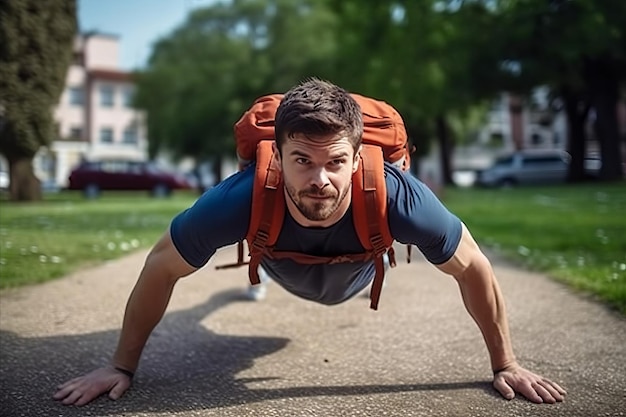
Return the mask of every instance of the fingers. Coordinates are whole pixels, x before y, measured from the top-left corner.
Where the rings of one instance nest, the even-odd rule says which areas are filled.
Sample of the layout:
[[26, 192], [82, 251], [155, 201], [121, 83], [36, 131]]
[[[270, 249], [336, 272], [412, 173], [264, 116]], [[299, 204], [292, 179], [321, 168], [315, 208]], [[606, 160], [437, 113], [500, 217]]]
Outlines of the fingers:
[[551, 403], [560, 402], [565, 399], [564, 395], [567, 393], [561, 387], [551, 381], [546, 379], [541, 379], [543, 380], [537, 382], [537, 391], [539, 395], [543, 398], [544, 402]]
[[82, 396], [82, 392], [78, 389], [74, 389], [61, 399], [61, 403], [65, 405], [72, 405], [76, 403]]
[[86, 404], [103, 394], [109, 391], [109, 397], [114, 400], [118, 399], [131, 386], [131, 381], [129, 377], [109, 367], [101, 368], [81, 377], [73, 379], [59, 386], [57, 392], [53, 394], [53, 398], [65, 405], [72, 405], [81, 406]]
[[129, 385], [125, 382], [119, 382], [110, 390], [109, 394], [109, 398], [113, 400], [116, 400], [120, 398], [127, 389]]
[[78, 383], [80, 378], [76, 378], [63, 384], [57, 387], [57, 391], [53, 396], [54, 399], [57, 400], [65, 399], [70, 393], [74, 391], [74, 386]]
[[70, 386], [78, 382], [83, 378], [81, 377], [77, 377], [57, 386], [57, 390], [62, 390], [69, 386]]
[[497, 376], [493, 383], [494, 388], [506, 399], [509, 400], [513, 399], [515, 396], [515, 392], [513, 388], [509, 385], [503, 377]]
[[542, 381], [547, 384], [548, 384], [555, 390], [560, 394], [563, 396], [567, 394], [567, 391], [561, 387], [556, 383], [550, 380], [543, 378]]
[[495, 389], [499, 391], [505, 399], [510, 399], [514, 398], [514, 393], [518, 392], [530, 401], [536, 403], [545, 403], [552, 404], [563, 401], [565, 398], [566, 391], [557, 384], [549, 380], [522, 369], [515, 372], [507, 372], [499, 373], [494, 379], [493, 385]]

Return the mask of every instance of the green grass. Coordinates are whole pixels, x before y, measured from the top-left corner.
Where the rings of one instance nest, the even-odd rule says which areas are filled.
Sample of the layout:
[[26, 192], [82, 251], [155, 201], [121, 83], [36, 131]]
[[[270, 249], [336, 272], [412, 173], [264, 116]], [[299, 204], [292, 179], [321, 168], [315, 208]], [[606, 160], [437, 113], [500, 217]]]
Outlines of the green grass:
[[481, 245], [493, 250], [519, 265], [529, 269], [543, 271], [555, 278], [577, 289], [596, 296], [621, 312], [626, 314], [626, 183], [609, 185], [599, 185], [595, 184], [571, 186], [487, 190], [465, 189], [446, 189], [443, 199], [447, 206], [463, 220]]
[[46, 194], [44, 202], [15, 204], [4, 200], [0, 202], [0, 288], [36, 283], [59, 277], [86, 266], [98, 264], [104, 261], [117, 258], [139, 248], [150, 247], [166, 229], [174, 215], [190, 205], [196, 196], [192, 194], [176, 193], [169, 199], [156, 199], [137, 193], [108, 193], [98, 200], [86, 200], [78, 193], [63, 192], [56, 194]]
[[[525, 268], [543, 271], [577, 289], [594, 295], [626, 314], [626, 184], [606, 185], [590, 185], [581, 186], [539, 187], [503, 190], [447, 189], [443, 198], [445, 204], [465, 222], [481, 245], [489, 248]], [[86, 201], [77, 193], [63, 192], [58, 194], [47, 194], [45, 201], [39, 203], [15, 204], [0, 200], [0, 288], [36, 283], [62, 276], [83, 267], [119, 257], [139, 248], [149, 248], [164, 231], [175, 214], [192, 204], [197, 195], [189, 193], [178, 193], [167, 199], [153, 199], [142, 194], [106, 193], [101, 199]]]

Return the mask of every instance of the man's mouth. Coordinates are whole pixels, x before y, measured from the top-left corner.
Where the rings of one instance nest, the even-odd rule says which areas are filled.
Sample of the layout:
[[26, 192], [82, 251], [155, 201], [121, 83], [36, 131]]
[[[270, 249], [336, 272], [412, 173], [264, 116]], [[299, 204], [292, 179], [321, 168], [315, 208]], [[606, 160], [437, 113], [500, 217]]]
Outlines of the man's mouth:
[[307, 194], [304, 196], [314, 199], [318, 199], [322, 200], [323, 199], [328, 199], [332, 197], [331, 195], [310, 194]]

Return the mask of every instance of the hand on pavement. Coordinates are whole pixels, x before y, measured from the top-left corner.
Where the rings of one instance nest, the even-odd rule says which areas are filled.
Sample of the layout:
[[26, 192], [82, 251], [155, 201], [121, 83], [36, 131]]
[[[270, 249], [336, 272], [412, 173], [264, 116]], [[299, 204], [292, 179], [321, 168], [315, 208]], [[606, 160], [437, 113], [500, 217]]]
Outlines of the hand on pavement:
[[97, 369], [83, 376], [72, 379], [57, 387], [57, 392], [53, 395], [53, 399], [61, 401], [65, 405], [72, 405], [81, 406], [86, 404], [103, 394], [109, 391], [109, 398], [116, 401], [131, 386], [131, 378], [123, 373], [109, 366]]
[[518, 365], [514, 365], [506, 368], [495, 375], [493, 383], [494, 388], [500, 392], [502, 396], [509, 400], [515, 398], [515, 392], [519, 393], [534, 403], [548, 403], [552, 404], [564, 400], [566, 391], [557, 384], [548, 379], [527, 370]]

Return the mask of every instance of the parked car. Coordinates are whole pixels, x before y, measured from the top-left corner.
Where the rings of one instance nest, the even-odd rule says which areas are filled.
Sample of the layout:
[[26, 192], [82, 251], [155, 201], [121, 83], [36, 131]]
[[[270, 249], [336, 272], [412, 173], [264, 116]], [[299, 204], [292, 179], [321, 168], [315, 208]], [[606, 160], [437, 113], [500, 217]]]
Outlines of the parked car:
[[499, 157], [494, 161], [493, 165], [486, 169], [477, 173], [476, 184], [482, 186], [512, 186], [524, 184], [552, 184], [565, 182], [567, 177], [570, 158], [566, 152], [558, 151], [521, 151]]
[[193, 188], [184, 175], [168, 171], [151, 162], [119, 160], [102, 160], [98, 161], [85, 161], [72, 171], [69, 177], [69, 190], [82, 190], [86, 196], [92, 198], [98, 196], [102, 190], [127, 190], [148, 191], [154, 196], [161, 197], [169, 195], [173, 190]]

